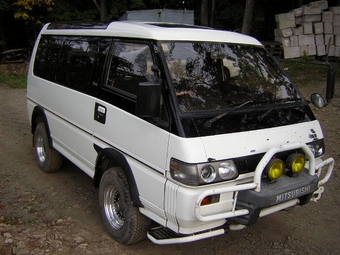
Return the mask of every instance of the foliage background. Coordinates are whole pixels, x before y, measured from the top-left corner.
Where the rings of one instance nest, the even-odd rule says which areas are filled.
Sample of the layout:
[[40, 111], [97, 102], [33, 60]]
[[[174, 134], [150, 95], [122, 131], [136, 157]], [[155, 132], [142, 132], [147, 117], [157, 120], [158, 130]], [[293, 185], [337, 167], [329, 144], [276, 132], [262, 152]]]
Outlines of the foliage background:
[[[86, 20], [100, 20], [100, 14], [96, 5], [100, 5], [103, 0], [0, 0], [0, 52], [11, 49], [20, 48], [24, 48], [30, 51], [37, 35], [40, 29], [44, 23], [56, 21]], [[210, 21], [210, 26], [227, 30], [240, 31], [242, 24], [246, 0], [183, 0], [104, 0], [107, 4], [108, 20], [116, 20], [128, 10], [157, 9], [186, 9], [195, 11], [195, 24], [201, 24], [201, 4], [208, 1], [208, 13]], [[251, 35], [262, 41], [274, 40], [275, 14], [283, 13], [287, 12], [304, 4], [308, 4], [312, 0], [254, 0], [253, 23], [251, 31]], [[328, 0], [330, 6], [335, 6], [340, 5], [340, 0]], [[211, 12], [212, 1], [215, 3], [215, 13]]]

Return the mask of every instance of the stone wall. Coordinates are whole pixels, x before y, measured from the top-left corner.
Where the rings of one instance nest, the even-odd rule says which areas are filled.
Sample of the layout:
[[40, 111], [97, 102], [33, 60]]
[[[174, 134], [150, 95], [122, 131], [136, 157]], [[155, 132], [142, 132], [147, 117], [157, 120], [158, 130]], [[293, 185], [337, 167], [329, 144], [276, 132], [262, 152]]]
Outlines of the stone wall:
[[313, 56], [323, 56], [340, 57], [340, 6], [334, 7], [329, 7], [327, 0], [315, 1], [301, 7], [293, 10], [288, 13], [279, 14], [274, 17], [277, 23], [277, 29], [275, 29], [275, 41], [282, 43], [283, 47], [284, 57], [286, 59]]

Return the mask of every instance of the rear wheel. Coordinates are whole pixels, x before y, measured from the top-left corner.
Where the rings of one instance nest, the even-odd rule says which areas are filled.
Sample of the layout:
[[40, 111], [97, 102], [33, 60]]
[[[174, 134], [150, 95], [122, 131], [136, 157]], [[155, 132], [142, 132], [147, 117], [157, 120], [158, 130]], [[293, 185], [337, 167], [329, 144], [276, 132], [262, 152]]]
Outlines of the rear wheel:
[[61, 167], [62, 161], [62, 155], [57, 151], [53, 148], [51, 147], [46, 128], [45, 124], [42, 122], [37, 125], [37, 126], [34, 133], [34, 145], [36, 156], [38, 163], [39, 167], [45, 172], [54, 172], [58, 171]]
[[150, 220], [139, 212], [138, 208], [133, 206], [131, 199], [129, 185], [124, 171], [119, 167], [114, 167], [107, 170], [102, 176], [99, 189], [99, 199], [102, 216], [106, 229], [113, 238], [119, 242], [125, 244], [132, 244], [145, 239], [148, 230], [150, 226]]

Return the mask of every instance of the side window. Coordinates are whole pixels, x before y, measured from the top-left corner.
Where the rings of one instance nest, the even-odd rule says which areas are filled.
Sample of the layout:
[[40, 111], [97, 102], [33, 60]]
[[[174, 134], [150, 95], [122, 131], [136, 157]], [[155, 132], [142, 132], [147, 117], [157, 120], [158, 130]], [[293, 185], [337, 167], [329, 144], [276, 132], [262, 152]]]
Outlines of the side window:
[[136, 99], [137, 92], [138, 88], [138, 84], [141, 82], [154, 81], [156, 78], [154, 73], [151, 69], [153, 61], [149, 45], [145, 44], [134, 43], [124, 42], [115, 42], [112, 48], [109, 59], [107, 75], [105, 85], [111, 88], [115, 91], [127, 97], [132, 99]]
[[98, 50], [99, 43], [99, 39], [73, 38], [65, 41], [61, 50], [60, 56], [57, 67], [56, 78], [56, 82], [62, 85], [84, 92], [89, 92], [92, 84], [92, 80], [91, 80], [96, 54]]
[[36, 76], [43, 78], [50, 81], [54, 81], [55, 77], [55, 73], [57, 62], [59, 55], [62, 43], [62, 38], [53, 36], [42, 36], [40, 40], [35, 59], [33, 71]]

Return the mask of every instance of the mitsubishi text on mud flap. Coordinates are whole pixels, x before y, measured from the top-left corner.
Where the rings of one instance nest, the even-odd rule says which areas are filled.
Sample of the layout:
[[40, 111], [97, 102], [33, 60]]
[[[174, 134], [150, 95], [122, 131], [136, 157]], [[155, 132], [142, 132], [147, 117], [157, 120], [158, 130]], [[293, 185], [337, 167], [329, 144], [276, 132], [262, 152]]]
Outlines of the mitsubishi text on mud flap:
[[[220, 235], [230, 230], [237, 230], [253, 223], [260, 217], [291, 207], [319, 200], [335, 164], [332, 158], [322, 159], [324, 152], [324, 137], [319, 123], [302, 95], [276, 62], [256, 39], [240, 34], [200, 27], [175, 24], [130, 22], [110, 22], [106, 23], [88, 23], [48, 24], [43, 27], [36, 41], [29, 69], [27, 89], [27, 104], [35, 151], [40, 168], [46, 172], [55, 172], [61, 167], [62, 155], [71, 161], [93, 179], [95, 187], [99, 187], [99, 201], [104, 224], [111, 236], [121, 243], [130, 244], [148, 238], [157, 244], [183, 243]], [[319, 94], [313, 94], [310, 101], [321, 108], [326, 103]], [[158, 227], [149, 227], [152, 220]]]

